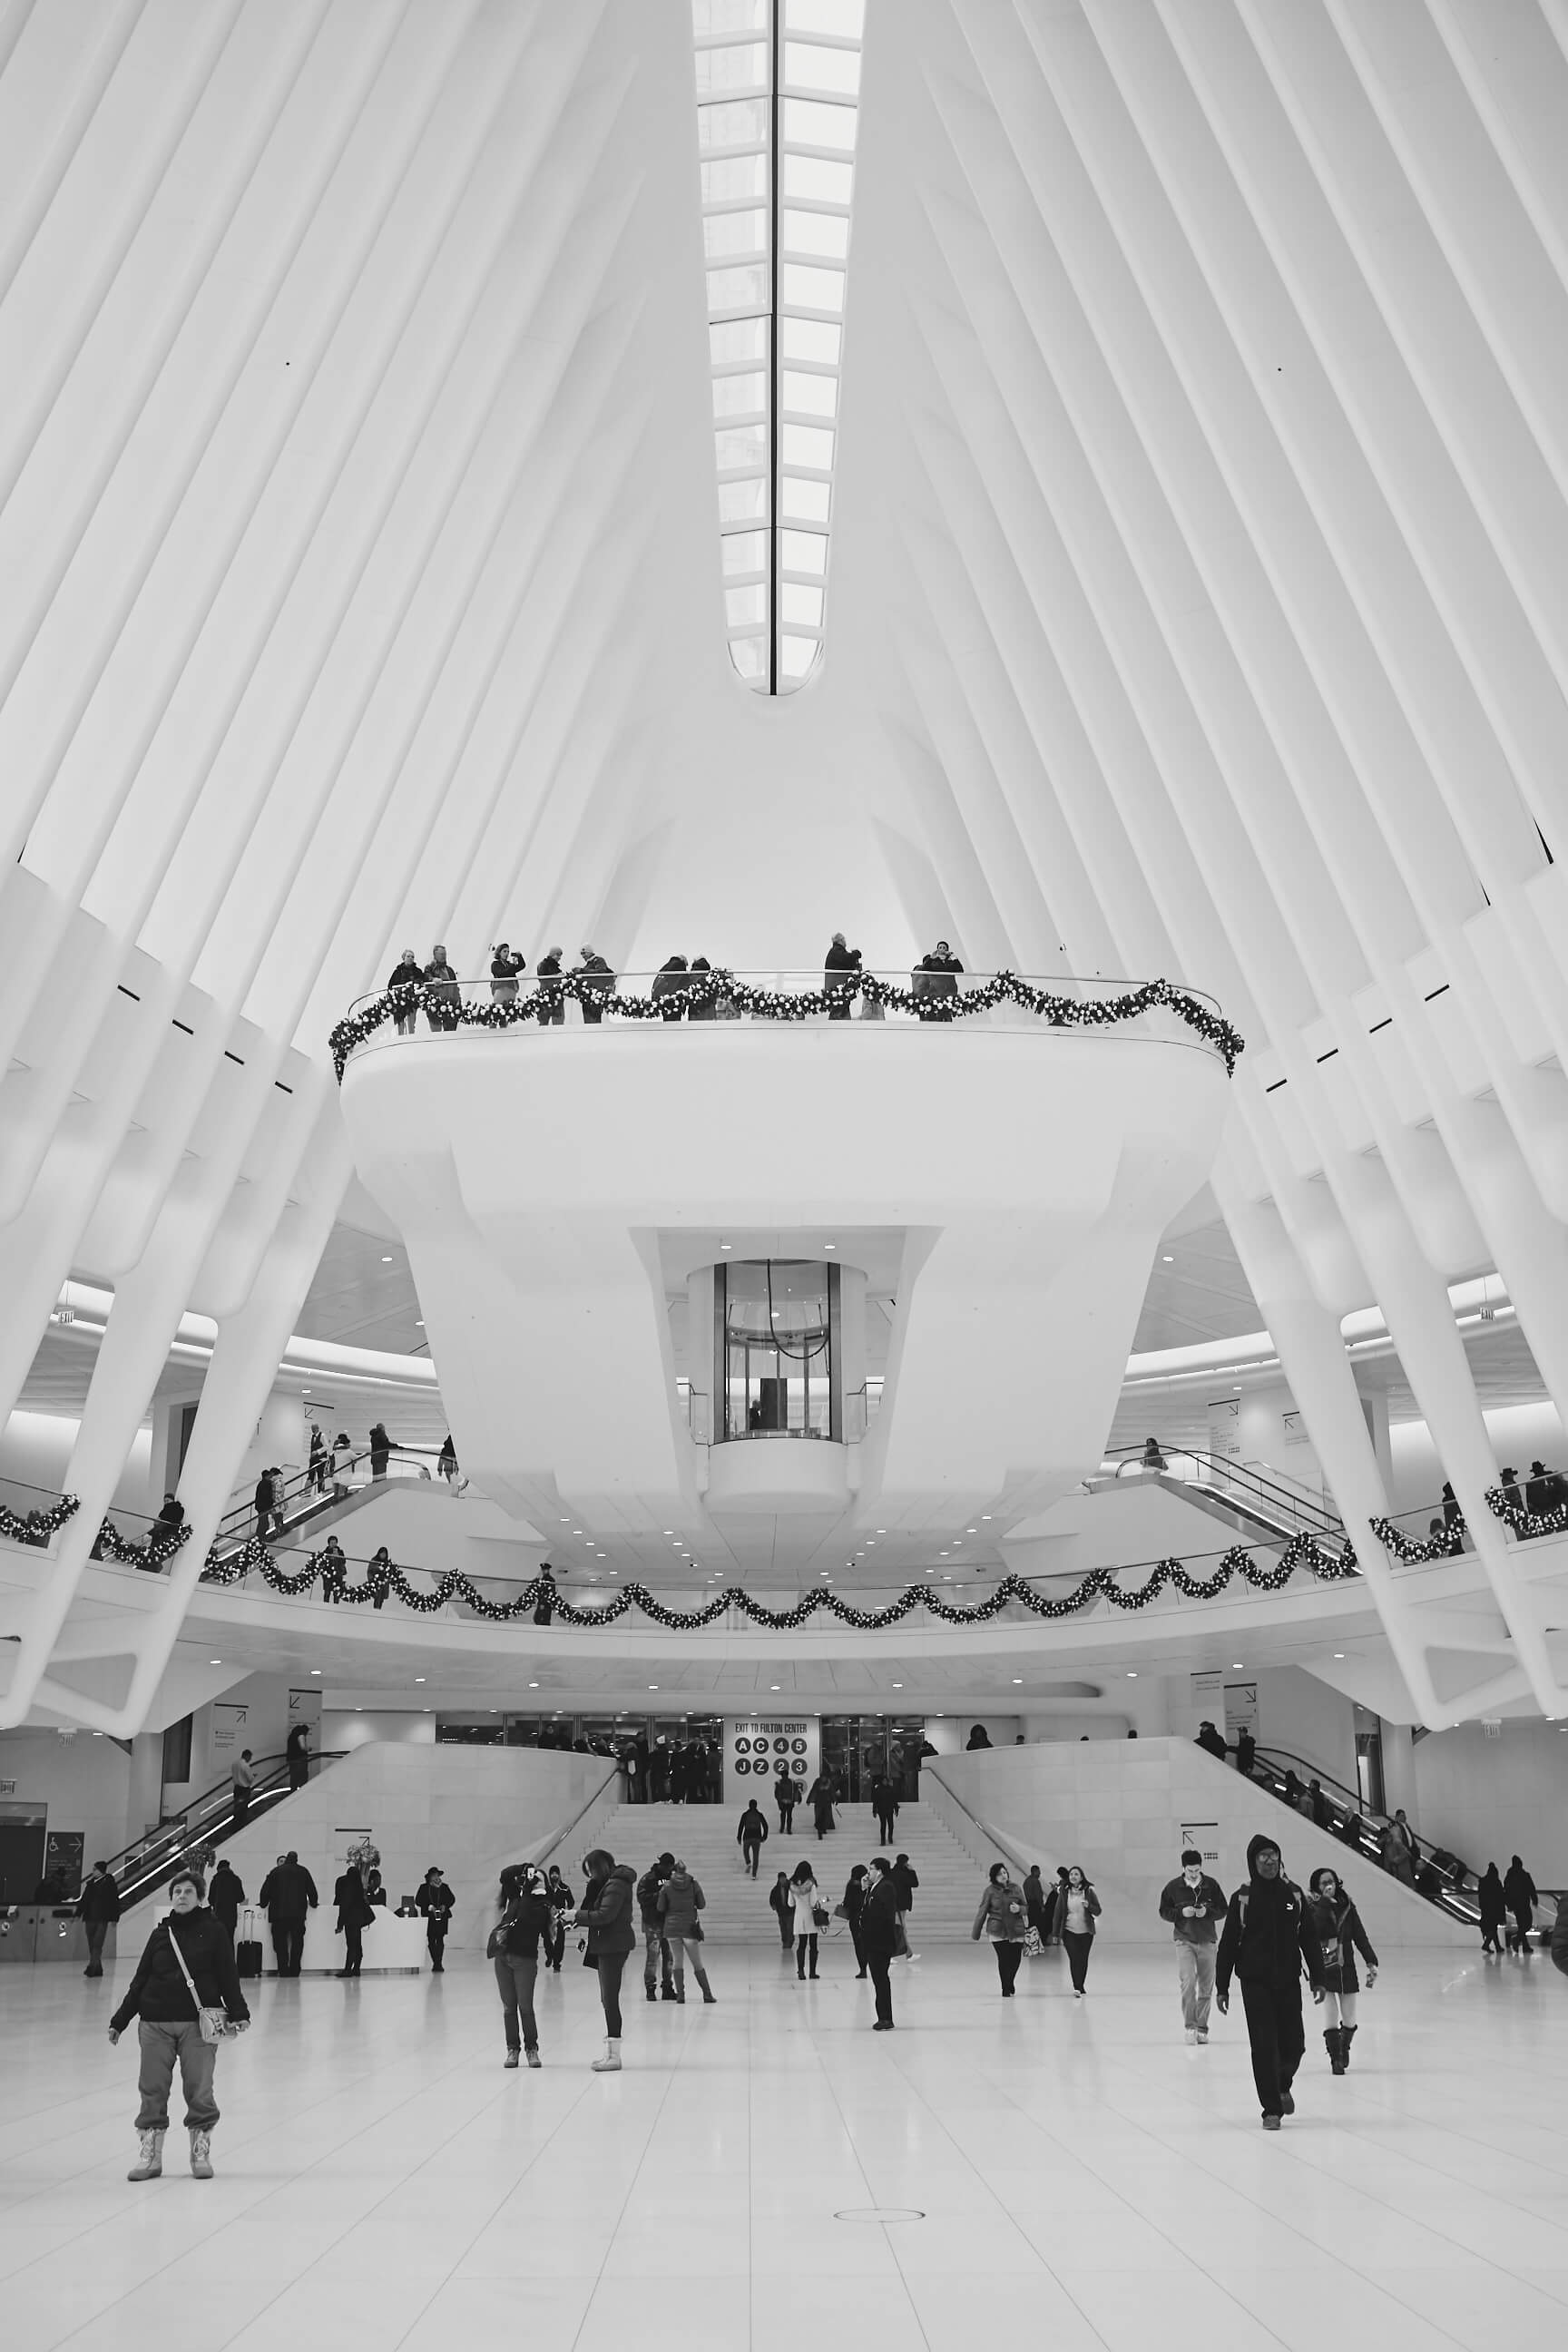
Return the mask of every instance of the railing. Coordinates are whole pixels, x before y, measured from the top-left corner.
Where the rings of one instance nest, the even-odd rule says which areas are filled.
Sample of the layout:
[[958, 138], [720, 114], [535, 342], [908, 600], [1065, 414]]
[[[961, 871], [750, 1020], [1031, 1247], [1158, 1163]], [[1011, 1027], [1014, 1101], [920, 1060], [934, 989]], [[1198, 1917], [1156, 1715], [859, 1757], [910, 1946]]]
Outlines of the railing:
[[564, 1024], [610, 1028], [628, 1021], [665, 1024], [714, 1021], [918, 1024], [980, 1021], [992, 1027], [1110, 1028], [1166, 1013], [1232, 1066], [1245, 1045], [1212, 998], [1162, 980], [1142, 982], [1071, 976], [938, 971], [825, 972], [819, 968], [748, 971], [666, 968], [658, 971], [601, 975], [576, 971], [542, 981], [419, 978], [358, 998], [329, 1039], [340, 1078], [348, 1057], [374, 1033], [392, 1026], [411, 1035], [423, 1016], [428, 1035], [476, 1029], [546, 1028]]
[[[386, 1471], [379, 1474], [373, 1469], [373, 1451], [368, 1448], [341, 1457], [329, 1452], [318, 1466], [282, 1465], [288, 1474], [282, 1480], [279, 1517], [282, 1524], [263, 1540], [271, 1540], [301, 1526], [372, 1483], [377, 1475], [429, 1481], [433, 1475], [430, 1462], [439, 1460], [437, 1448], [394, 1446], [388, 1450]], [[215, 1536], [215, 1549], [220, 1551], [256, 1534], [257, 1512], [254, 1480], [235, 1489]]]
[[[118, 1886], [122, 1906], [127, 1908], [156, 1891], [199, 1845], [222, 1842], [274, 1807], [291, 1792], [292, 1782], [288, 1758], [279, 1753], [253, 1764], [255, 1779], [243, 1820], [236, 1820], [235, 1793], [231, 1780], [226, 1779], [186, 1805], [176, 1817], [163, 1822], [109, 1860], [108, 1867]], [[312, 1751], [308, 1759], [308, 1773], [350, 1751]]]
[[920, 1801], [928, 1805], [979, 1869], [987, 1870], [994, 1861], [1004, 1861], [1023, 1878], [1031, 1865], [1010, 1841], [981, 1822], [937, 1769], [946, 1759], [927, 1757], [922, 1760], [920, 1782]]
[[76, 1512], [76, 1499], [58, 1490], [42, 1488], [8, 1478], [0, 1478], [0, 1536], [19, 1546], [35, 1549], [47, 1548], [58, 1529]]
[[593, 1821], [596, 1831], [598, 1822], [617, 1809], [620, 1801], [621, 1764], [619, 1759], [614, 1759], [604, 1780], [574, 1817], [551, 1837], [532, 1859], [536, 1866], [546, 1867], [561, 1850]]
[[[1295, 1482], [1285, 1484], [1270, 1470], [1268, 1475], [1231, 1458], [1200, 1449], [1158, 1445], [1157, 1456], [1148, 1455], [1146, 1445], [1109, 1449], [1107, 1459], [1121, 1457], [1114, 1475], [1119, 1480], [1132, 1472], [1163, 1476], [1196, 1487], [1266, 1526], [1289, 1533], [1301, 1530], [1343, 1538], [1343, 1524], [1326, 1498], [1317, 1498]], [[1182, 1464], [1192, 1465], [1191, 1473], [1183, 1470]]]

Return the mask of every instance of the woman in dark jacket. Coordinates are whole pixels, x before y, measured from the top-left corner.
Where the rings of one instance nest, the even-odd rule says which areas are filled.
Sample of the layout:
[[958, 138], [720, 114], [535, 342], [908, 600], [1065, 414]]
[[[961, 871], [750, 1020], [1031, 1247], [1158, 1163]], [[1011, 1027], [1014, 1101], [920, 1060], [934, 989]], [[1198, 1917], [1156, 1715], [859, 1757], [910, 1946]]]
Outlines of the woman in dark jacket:
[[531, 2069], [542, 2065], [533, 2000], [542, 1939], [548, 1949], [556, 1917], [544, 1872], [528, 1867], [504, 1873], [501, 1879], [501, 1915], [490, 1938], [490, 1953], [503, 2011], [506, 2044], [505, 2069], [520, 2065], [520, 2050]]
[[559, 1973], [563, 1957], [567, 1922], [576, 1907], [576, 1899], [557, 1865], [551, 1865], [548, 1870], [546, 1893], [551, 1905], [554, 1922], [552, 1935], [547, 1949], [547, 1964], [554, 1972]]
[[870, 1880], [860, 1917], [860, 1943], [874, 1986], [876, 2008], [875, 2031], [893, 2030], [889, 1967], [896, 1952], [898, 1929], [897, 1892], [892, 1880], [890, 1867], [885, 1858], [878, 1855], [870, 1864]]
[[850, 1931], [858, 1965], [858, 1977], [864, 1979], [868, 1975], [867, 1955], [861, 1934], [861, 1920], [868, 1892], [868, 1870], [865, 1864], [856, 1864], [852, 1870], [846, 1885], [843, 1900], [844, 1914]]
[[336, 1930], [345, 1937], [345, 1965], [339, 1973], [342, 1978], [359, 1977], [363, 1969], [363, 1934], [364, 1927], [374, 1923], [374, 1914], [359, 1868], [351, 1865], [340, 1875], [334, 1885], [334, 1900], [337, 1906]]
[[1356, 1951], [1367, 1961], [1367, 1989], [1375, 1984], [1378, 1962], [1353, 1903], [1331, 1866], [1317, 1870], [1310, 1878], [1308, 1909], [1319, 1940], [1323, 1964], [1324, 2007], [1327, 2021], [1323, 2036], [1334, 2075], [1347, 2072], [1352, 2042], [1356, 2031], [1356, 2006], [1360, 1987], [1355, 1964]]
[[[386, 981], [386, 991], [408, 991], [423, 989], [424, 973], [413, 949], [404, 949], [399, 962]], [[418, 1002], [417, 995], [399, 993], [394, 1000], [396, 1031], [399, 1035], [416, 1034]]]
[[1537, 1888], [1517, 1853], [1510, 1858], [1510, 1867], [1503, 1881], [1504, 1901], [1515, 1922], [1508, 1938], [1510, 1948], [1517, 1948], [1522, 1956], [1529, 1957], [1529, 1935], [1533, 1923], [1533, 1905], [1538, 1899]]
[[575, 1924], [587, 1927], [585, 1964], [597, 1971], [607, 2036], [605, 2054], [592, 2063], [592, 2072], [621, 2071], [622, 2026], [619, 1990], [626, 1958], [636, 1948], [637, 1936], [635, 1896], [636, 1871], [629, 1865], [617, 1865], [609, 1852], [597, 1848], [584, 1857], [584, 1867], [588, 1885]]
[[416, 1906], [426, 1921], [426, 1939], [434, 1973], [444, 1973], [444, 1948], [455, 1904], [455, 1896], [444, 1879], [440, 1866], [432, 1865], [416, 1896]]
[[680, 1022], [684, 1009], [683, 998], [689, 982], [687, 961], [684, 956], [675, 955], [668, 959], [655, 976], [650, 993], [653, 1002], [659, 1006], [661, 1018], [668, 1022]]
[[780, 1869], [768, 1898], [769, 1905], [774, 1911], [779, 1922], [782, 1948], [787, 1955], [792, 1949], [794, 1938], [794, 1912], [788, 1874]]
[[[717, 1017], [717, 995], [710, 995], [705, 1002], [689, 1003], [687, 1018], [691, 1021], [714, 1021]], [[691, 979], [700, 990], [710, 980], [712, 968], [708, 958], [699, 956], [693, 960], [690, 968]]]
[[519, 985], [517, 975], [526, 970], [526, 959], [521, 952], [510, 950], [509, 942], [501, 941], [495, 948], [490, 967], [492, 1000], [510, 1003], [517, 998]]
[[195, 1870], [178, 1870], [169, 1885], [171, 1914], [155, 1927], [121, 2004], [110, 2021], [109, 2039], [115, 2044], [132, 2019], [139, 2019], [139, 2158], [127, 2177], [135, 2182], [160, 2177], [174, 2068], [178, 2060], [185, 2100], [192, 2175], [202, 2179], [213, 2178], [209, 2140], [219, 2117], [213, 2087], [217, 2042], [203, 2040], [197, 2007], [224, 2010], [229, 2029], [241, 2032], [251, 2021], [236, 1968], [233, 1946], [226, 1928], [203, 1904], [205, 1887]]
[[1478, 1895], [1482, 1949], [1502, 1957], [1502, 1948], [1500, 1934], [1506, 1921], [1507, 1906], [1502, 1883], [1494, 1862], [1489, 1864], [1478, 1886]]
[[816, 1830], [819, 1841], [836, 1827], [834, 1812], [834, 1783], [825, 1772], [819, 1774], [807, 1793], [807, 1801], [812, 1807]]

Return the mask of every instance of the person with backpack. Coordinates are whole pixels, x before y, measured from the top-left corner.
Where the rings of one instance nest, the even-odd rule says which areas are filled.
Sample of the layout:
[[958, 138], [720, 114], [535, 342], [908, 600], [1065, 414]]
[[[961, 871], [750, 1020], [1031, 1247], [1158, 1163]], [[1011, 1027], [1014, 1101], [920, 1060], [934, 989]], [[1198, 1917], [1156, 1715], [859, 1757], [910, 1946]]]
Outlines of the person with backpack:
[[737, 1842], [742, 1847], [743, 1867], [748, 1869], [753, 1878], [757, 1877], [761, 1843], [769, 1837], [769, 1829], [764, 1816], [753, 1796], [741, 1817], [737, 1832]]
[[687, 1871], [684, 1862], [677, 1858], [670, 1874], [658, 1894], [658, 1908], [674, 1969], [676, 2002], [685, 2004], [685, 1961], [689, 1956], [706, 2006], [716, 2000], [701, 1960], [702, 1931], [698, 1915], [707, 1905], [700, 1882]]
[[768, 1897], [769, 1906], [774, 1911], [779, 1926], [783, 1950], [787, 1954], [792, 1948], [794, 1938], [794, 1912], [788, 1874], [781, 1868], [777, 1874], [774, 1885]]
[[672, 1853], [661, 1853], [638, 1882], [635, 1888], [645, 1952], [644, 1978], [646, 2000], [652, 2002], [660, 1997], [672, 2002], [676, 1997], [671, 1968], [671, 1957], [659, 1908], [659, 1893], [676, 1865]]
[[487, 1944], [503, 2011], [506, 2052], [502, 2068], [514, 2069], [520, 2065], [520, 2053], [531, 2069], [541, 2067], [538, 2031], [533, 2003], [542, 1939], [547, 1950], [555, 1916], [545, 1873], [530, 1865], [507, 1870], [500, 1878], [500, 1915]]
[[1029, 1924], [1027, 1904], [1022, 1888], [1014, 1884], [1005, 1862], [992, 1864], [987, 1883], [971, 1930], [972, 1940], [979, 1941], [984, 1932], [994, 1943], [1003, 1999], [1015, 1997], [1016, 1982], [1022, 1959]]
[[221, 1924], [204, 1905], [205, 1886], [196, 1871], [182, 1867], [169, 1882], [170, 1914], [154, 1927], [124, 1997], [109, 2022], [109, 2041], [115, 2045], [130, 2021], [139, 2020], [139, 2157], [126, 2178], [137, 2182], [160, 2177], [174, 2069], [180, 2065], [193, 2178], [211, 2179], [210, 2140], [220, 2116], [212, 2087], [218, 2042], [247, 2028], [251, 2017], [237, 1973], [232, 1944]]
[[1159, 1916], [1172, 1925], [1177, 1954], [1182, 2011], [1187, 2044], [1207, 2044], [1216, 1951], [1216, 1921], [1225, 1918], [1227, 1900], [1218, 1884], [1203, 1872], [1201, 1851], [1192, 1847], [1183, 1850], [1181, 1874], [1167, 1884], [1160, 1897]]
[[553, 1916], [553, 1930], [546, 1950], [546, 1966], [556, 1973], [560, 1972], [564, 1951], [567, 1920], [576, 1908], [575, 1898], [557, 1865], [551, 1864], [547, 1873], [547, 1892]]
[[1323, 2036], [1333, 2074], [1342, 2075], [1348, 2070], [1351, 2044], [1357, 2030], [1356, 2008], [1360, 1987], [1354, 1960], [1358, 1949], [1367, 1963], [1367, 1990], [1375, 1983], [1379, 1964], [1352, 1901], [1331, 1867], [1323, 1866], [1310, 1879], [1309, 1909], [1322, 1955], [1325, 1990], [1324, 2008], [1330, 2021]]
[[1278, 2132], [1282, 2116], [1295, 2112], [1291, 2086], [1305, 2051], [1300, 1980], [1305, 1969], [1316, 2002], [1323, 2000], [1324, 1976], [1321, 1950], [1305, 1896], [1284, 1874], [1280, 1847], [1271, 1837], [1258, 1833], [1247, 1846], [1248, 1880], [1231, 1898], [1216, 1958], [1215, 2003], [1222, 2016], [1227, 2015], [1233, 1974], [1240, 1981], [1263, 2128]]

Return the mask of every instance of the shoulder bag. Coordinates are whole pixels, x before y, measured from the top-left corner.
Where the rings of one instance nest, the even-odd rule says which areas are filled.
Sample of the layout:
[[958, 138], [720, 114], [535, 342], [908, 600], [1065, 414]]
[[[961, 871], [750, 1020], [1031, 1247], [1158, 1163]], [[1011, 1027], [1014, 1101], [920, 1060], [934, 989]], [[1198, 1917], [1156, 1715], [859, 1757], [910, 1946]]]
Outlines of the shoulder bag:
[[205, 2042], [215, 2043], [226, 2038], [232, 2038], [237, 2031], [225, 2008], [204, 2006], [199, 2000], [190, 1970], [177, 1939], [173, 1933], [172, 1917], [164, 1922], [166, 1934], [195, 2007], [200, 2036]]

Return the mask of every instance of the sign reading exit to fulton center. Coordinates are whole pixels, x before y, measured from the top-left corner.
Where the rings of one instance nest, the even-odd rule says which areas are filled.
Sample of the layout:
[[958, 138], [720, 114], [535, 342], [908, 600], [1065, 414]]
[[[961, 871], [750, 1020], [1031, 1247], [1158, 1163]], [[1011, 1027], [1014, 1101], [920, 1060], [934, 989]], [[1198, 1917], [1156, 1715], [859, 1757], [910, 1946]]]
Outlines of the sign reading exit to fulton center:
[[765, 1806], [778, 1770], [787, 1770], [802, 1798], [816, 1778], [820, 1768], [820, 1717], [782, 1716], [723, 1720], [725, 1799], [754, 1797]]

